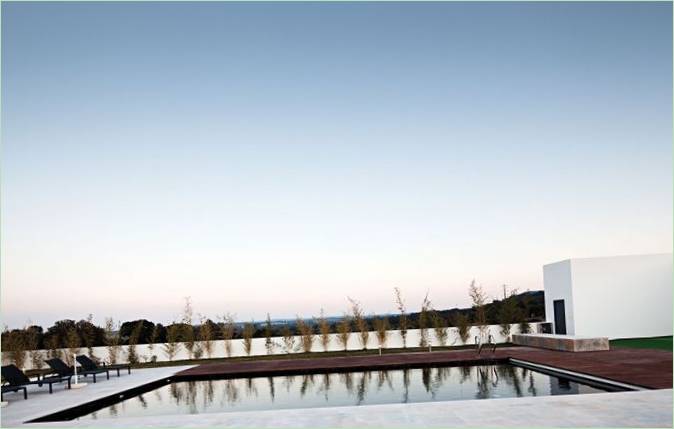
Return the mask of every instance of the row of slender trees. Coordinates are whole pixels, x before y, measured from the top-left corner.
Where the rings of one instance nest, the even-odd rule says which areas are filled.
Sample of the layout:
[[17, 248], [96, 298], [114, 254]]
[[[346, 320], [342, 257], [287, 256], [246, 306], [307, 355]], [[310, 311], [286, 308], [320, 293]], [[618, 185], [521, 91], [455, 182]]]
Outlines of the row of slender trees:
[[[265, 349], [269, 355], [281, 350], [286, 353], [302, 351], [307, 353], [313, 351], [316, 342], [326, 352], [329, 348], [333, 335], [340, 346], [345, 351], [351, 335], [355, 333], [362, 347], [367, 348], [372, 329], [380, 347], [386, 346], [394, 326], [398, 331], [404, 347], [408, 347], [407, 335], [409, 329], [419, 328], [419, 347], [427, 347], [430, 343], [430, 331], [442, 346], [447, 345], [450, 329], [455, 329], [459, 340], [464, 344], [468, 342], [471, 326], [476, 326], [483, 336], [488, 328], [488, 310], [496, 314], [502, 335], [508, 337], [514, 324], [519, 324], [519, 332], [529, 332], [528, 303], [513, 290], [501, 300], [490, 303], [483, 289], [473, 281], [469, 287], [472, 309], [456, 310], [447, 317], [434, 309], [427, 293], [413, 323], [400, 290], [396, 287], [393, 294], [398, 314], [390, 316], [366, 316], [360, 302], [348, 296], [349, 309], [339, 320], [330, 322], [321, 309], [319, 317], [308, 320], [297, 317], [294, 323], [274, 324], [268, 314], [265, 322], [236, 323], [234, 315], [228, 313], [220, 317], [219, 324], [202, 316], [198, 316], [198, 325], [194, 326], [194, 313], [190, 297], [186, 298], [180, 320], [165, 326], [144, 320], [119, 324], [109, 317], [103, 328], [96, 326], [91, 315], [85, 320], [75, 322], [71, 320], [59, 321], [44, 334], [40, 326], [29, 326], [23, 329], [5, 330], [2, 334], [2, 347], [17, 366], [23, 367], [28, 358], [33, 367], [40, 367], [45, 355], [39, 349], [46, 349], [48, 357], [61, 357], [70, 362], [73, 355], [85, 351], [92, 358], [97, 360], [92, 347], [103, 346], [107, 348], [107, 362], [115, 363], [122, 359], [122, 346], [127, 345], [125, 359], [134, 365], [142, 360], [135, 349], [138, 344], [147, 344], [151, 354], [163, 352], [168, 360], [173, 360], [183, 347], [190, 359], [210, 358], [213, 354], [213, 340], [224, 340], [225, 355], [232, 356], [232, 339], [242, 339], [245, 355], [251, 355], [254, 337], [265, 337]], [[391, 324], [393, 318], [397, 323]]]

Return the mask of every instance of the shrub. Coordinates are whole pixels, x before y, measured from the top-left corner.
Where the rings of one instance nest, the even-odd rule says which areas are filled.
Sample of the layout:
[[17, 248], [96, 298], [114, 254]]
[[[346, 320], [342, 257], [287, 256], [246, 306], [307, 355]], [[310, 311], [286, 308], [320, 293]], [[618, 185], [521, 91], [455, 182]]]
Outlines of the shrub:
[[44, 358], [42, 353], [39, 349], [41, 344], [39, 344], [42, 328], [38, 326], [30, 326], [25, 330], [25, 334], [26, 346], [28, 350], [30, 362], [33, 369], [39, 369], [42, 367], [43, 359]]
[[403, 347], [406, 348], [406, 341], [407, 331], [408, 319], [404, 302], [401, 293], [400, 288], [394, 288], [396, 305], [400, 313], [399, 322], [399, 331], [402, 338], [403, 343]]

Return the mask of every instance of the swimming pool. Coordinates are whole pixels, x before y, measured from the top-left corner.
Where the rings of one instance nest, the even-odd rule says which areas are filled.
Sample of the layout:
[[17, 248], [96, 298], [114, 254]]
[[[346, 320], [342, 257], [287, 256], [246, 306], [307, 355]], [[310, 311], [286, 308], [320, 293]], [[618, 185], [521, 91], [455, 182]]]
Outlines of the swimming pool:
[[607, 390], [510, 364], [417, 368], [318, 374], [244, 378], [220, 380], [185, 381], [173, 382], [102, 408], [77, 418], [83, 420], [162, 415], [216, 413], [224, 412], [325, 407], [479, 399], [595, 393]]

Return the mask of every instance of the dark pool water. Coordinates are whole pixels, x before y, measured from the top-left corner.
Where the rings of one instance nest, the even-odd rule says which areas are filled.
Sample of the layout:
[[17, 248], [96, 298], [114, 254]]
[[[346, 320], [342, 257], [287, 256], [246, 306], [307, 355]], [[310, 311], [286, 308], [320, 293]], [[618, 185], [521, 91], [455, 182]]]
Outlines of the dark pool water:
[[603, 390], [508, 364], [496, 365], [451, 367], [342, 373], [221, 380], [181, 382], [173, 383], [102, 409], [79, 419], [90, 419], [158, 415], [189, 414], [278, 409], [324, 407], [477, 399], [595, 393]]

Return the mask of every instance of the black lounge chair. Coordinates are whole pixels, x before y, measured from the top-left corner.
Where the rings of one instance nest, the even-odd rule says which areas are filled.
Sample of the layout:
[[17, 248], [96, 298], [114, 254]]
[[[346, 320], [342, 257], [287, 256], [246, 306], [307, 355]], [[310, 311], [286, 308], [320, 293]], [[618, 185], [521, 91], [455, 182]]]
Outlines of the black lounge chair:
[[[50, 367], [56, 373], [61, 376], [74, 376], [74, 368], [69, 366], [59, 358], [53, 358], [45, 361]], [[89, 375], [93, 375], [93, 382], [96, 383], [96, 375], [100, 373], [105, 373], [108, 380], [109, 378], [109, 371], [106, 369], [101, 368], [101, 369], [91, 371], [84, 369], [78, 370], [77, 374], [85, 377]]]
[[1, 390], [0, 399], [4, 399], [4, 393], [13, 392], [23, 390], [24, 399], [27, 399], [27, 388], [24, 386], [19, 386], [3, 385]]
[[85, 355], [80, 355], [75, 358], [85, 370], [89, 370], [91, 371], [105, 369], [112, 371], [115, 370], [117, 371], [117, 375], [119, 378], [121, 369], [127, 369], [129, 375], [131, 372], [131, 365], [127, 364], [105, 365], [99, 366], [91, 359]]
[[[7, 385], [3, 386], [3, 392], [10, 391], [9, 387], [16, 388], [16, 390], [27, 385], [36, 384], [41, 387], [41, 386], [48, 383], [49, 389], [49, 394], [53, 393], [52, 385], [55, 383], [60, 383], [67, 380], [69, 390], [71, 387], [71, 375], [63, 375], [44, 377], [42, 379], [34, 381], [30, 380], [19, 368], [12, 364], [1, 367], [2, 376], [7, 383]], [[27, 399], [27, 393], [25, 390], [24, 395]]]

